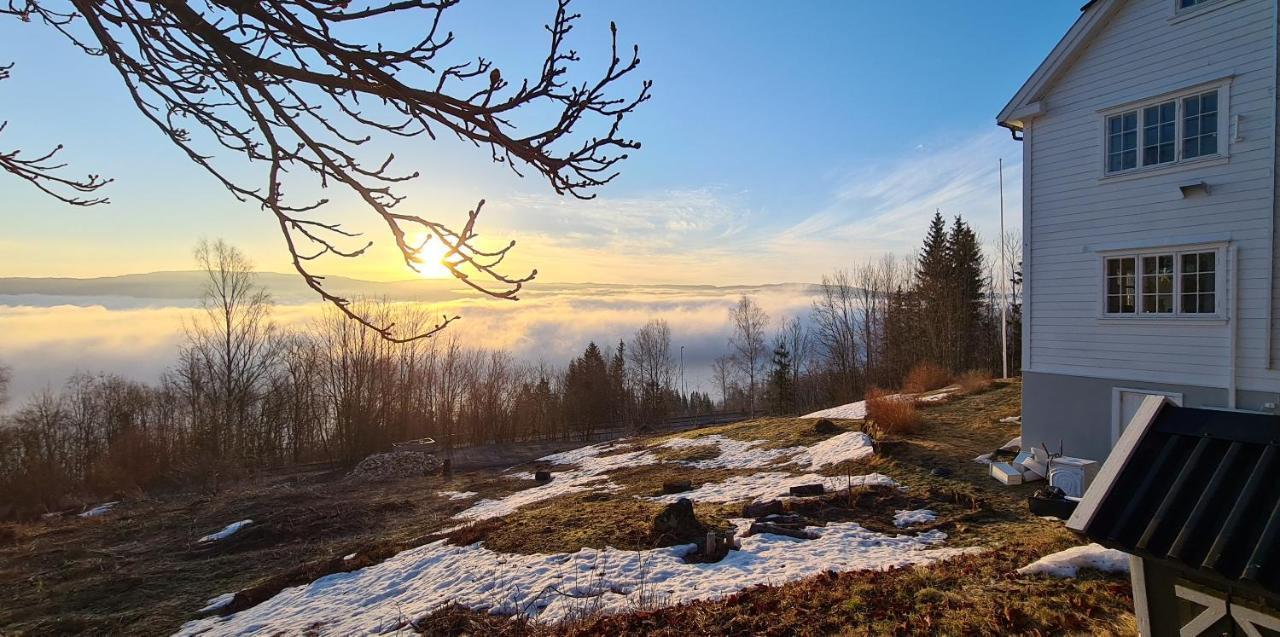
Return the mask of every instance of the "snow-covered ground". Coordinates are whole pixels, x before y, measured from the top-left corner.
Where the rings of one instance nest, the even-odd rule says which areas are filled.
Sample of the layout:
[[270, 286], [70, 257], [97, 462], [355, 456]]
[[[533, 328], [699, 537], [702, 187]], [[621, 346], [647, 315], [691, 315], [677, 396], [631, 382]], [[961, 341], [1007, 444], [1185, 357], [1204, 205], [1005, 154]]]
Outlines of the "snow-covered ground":
[[253, 523], [252, 519], [246, 519], [229, 524], [221, 530], [204, 536], [199, 539], [197, 543], [206, 543], [220, 541], [225, 539], [233, 535], [245, 527]]
[[113, 510], [115, 506], [120, 503], [117, 501], [111, 501], [96, 506], [86, 511], [79, 514], [79, 517], [84, 518], [98, 517], [107, 513]]
[[437, 494], [442, 497], [446, 497], [450, 500], [460, 500], [475, 498], [479, 493], [472, 491], [461, 492], [457, 491], [438, 491]]
[[929, 523], [935, 520], [937, 516], [936, 512], [928, 509], [921, 509], [917, 510], [896, 510], [894, 518], [894, 523], [896, 527], [903, 528], [916, 525]]
[[1026, 566], [1017, 570], [1018, 574], [1043, 574], [1063, 578], [1076, 578], [1079, 568], [1088, 568], [1106, 572], [1129, 572], [1129, 556], [1120, 550], [1106, 548], [1096, 542], [1087, 545], [1074, 547], [1063, 551], [1045, 556]]
[[659, 446], [672, 449], [684, 449], [693, 447], [714, 446], [719, 449], [719, 456], [711, 459], [681, 462], [682, 464], [701, 469], [713, 469], [717, 468], [738, 469], [760, 468], [783, 459], [788, 459], [808, 450], [803, 447], [793, 447], [774, 449], [767, 449], [763, 447], [768, 440], [742, 441], [716, 434], [694, 438], [672, 438]]
[[436, 542], [404, 552], [369, 568], [327, 576], [307, 585], [287, 589], [266, 602], [224, 618], [215, 617], [189, 622], [181, 627], [179, 635], [299, 634], [316, 625], [324, 635], [387, 633], [450, 602], [481, 611], [530, 616], [545, 622], [566, 620], [587, 612], [618, 612], [658, 604], [664, 605], [722, 597], [757, 584], [779, 585], [826, 571], [878, 570], [929, 563], [976, 550], [969, 548], [936, 548], [947, 536], [939, 532], [891, 536], [871, 532], [853, 522], [808, 528], [817, 538], [805, 541], [768, 534], [743, 537], [741, 548], [717, 563], [688, 564], [682, 558], [694, 545], [638, 551], [584, 549], [575, 553], [526, 555], [498, 554], [478, 544], [462, 547]]
[[[524, 506], [556, 497], [589, 490], [602, 491], [616, 490], [619, 486], [608, 480], [608, 472], [624, 468], [656, 463], [659, 459], [647, 450], [630, 451], [601, 455], [623, 446], [616, 443], [604, 443], [580, 448], [544, 457], [543, 461], [560, 465], [575, 465], [574, 469], [556, 472], [552, 481], [522, 490], [498, 499], [483, 499], [453, 517], [461, 520], [476, 521], [507, 515]], [[515, 478], [532, 479], [532, 474], [518, 473], [511, 476]]]
[[[867, 414], [866, 401], [864, 400], [813, 412], [800, 418], [813, 419], [825, 418], [830, 419], [847, 419], [856, 420], [865, 419]], [[943, 402], [950, 398], [954, 391], [940, 391], [942, 392], [927, 395], [915, 394], [894, 394], [884, 397], [893, 400], [911, 399], [916, 402], [929, 403]]]
[[695, 502], [709, 502], [720, 503], [750, 500], [766, 500], [788, 496], [790, 487], [808, 484], [823, 484], [826, 491], [831, 492], [849, 487], [872, 486], [898, 486], [891, 478], [878, 473], [848, 478], [843, 476], [832, 477], [815, 474], [792, 475], [780, 472], [764, 472], [751, 475], [731, 477], [721, 482], [704, 484], [690, 491], [673, 494], [666, 494], [649, 498], [661, 502], [673, 502], [682, 498], [687, 498]]

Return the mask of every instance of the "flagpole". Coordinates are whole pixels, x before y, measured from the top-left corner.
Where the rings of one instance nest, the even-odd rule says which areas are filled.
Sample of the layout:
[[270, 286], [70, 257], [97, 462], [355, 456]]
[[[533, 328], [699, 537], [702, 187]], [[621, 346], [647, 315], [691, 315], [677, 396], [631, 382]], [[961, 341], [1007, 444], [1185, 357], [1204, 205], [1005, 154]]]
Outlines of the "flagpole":
[[1004, 278], [1006, 273], [1006, 254], [1004, 218], [1003, 175], [1003, 160], [999, 157], [998, 162], [1000, 216], [1000, 234], [999, 243], [1001, 270], [1001, 341], [1002, 363], [1002, 378], [1008, 378], [1007, 327], [1007, 305], [1008, 301]]

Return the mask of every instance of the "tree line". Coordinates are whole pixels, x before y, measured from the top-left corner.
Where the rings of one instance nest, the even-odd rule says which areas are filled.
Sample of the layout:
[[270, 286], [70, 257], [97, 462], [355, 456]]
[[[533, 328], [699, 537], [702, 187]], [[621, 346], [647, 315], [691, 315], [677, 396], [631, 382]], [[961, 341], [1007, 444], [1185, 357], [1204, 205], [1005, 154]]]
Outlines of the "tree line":
[[[931, 361], [951, 370], [999, 370], [998, 305], [1004, 302], [1016, 322], [1018, 289], [1000, 294], [991, 283], [998, 278], [971, 229], [958, 217], [950, 227], [936, 214], [919, 254], [911, 261], [888, 256], [824, 276], [809, 314], [772, 319], [754, 297], [742, 296], [725, 316], [731, 335], [711, 369], [711, 393], [679, 387], [670, 325], [661, 317], [650, 320], [629, 337], [604, 346], [593, 342], [563, 367], [519, 361], [506, 351], [469, 346], [455, 332], [405, 343], [392, 343], [330, 308], [304, 327], [283, 329], [272, 320], [272, 298], [256, 281], [251, 263], [239, 250], [221, 241], [200, 243], [194, 254], [206, 277], [201, 310], [185, 327], [186, 338], [173, 365], [153, 384], [109, 374], [81, 373], [30, 398], [0, 422], [0, 501], [19, 513], [59, 508], [69, 494], [101, 495], [130, 490], [180, 487], [213, 488], [261, 470], [315, 462], [353, 463], [398, 441], [432, 437], [445, 455], [462, 446], [547, 439], [589, 439], [607, 428], [636, 429], [675, 416], [725, 410], [751, 416], [797, 414], [858, 399], [871, 387], [898, 387], [912, 366]], [[418, 304], [359, 301], [358, 312], [410, 331], [430, 326], [435, 318]], [[0, 403], [10, 373], [0, 366]]]

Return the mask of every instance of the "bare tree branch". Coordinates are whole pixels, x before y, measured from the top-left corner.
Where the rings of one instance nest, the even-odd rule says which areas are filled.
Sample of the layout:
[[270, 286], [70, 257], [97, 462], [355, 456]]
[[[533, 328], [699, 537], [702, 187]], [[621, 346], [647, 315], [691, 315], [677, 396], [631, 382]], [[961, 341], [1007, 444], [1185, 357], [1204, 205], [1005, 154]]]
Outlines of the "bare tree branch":
[[[442, 16], [459, 0], [382, 0], [357, 9], [346, 0], [155, 0], [148, 2], [76, 0], [10, 2], [0, 13], [54, 27], [87, 54], [104, 56], [116, 68], [137, 108], [190, 158], [241, 200], [256, 202], [275, 216], [295, 269], [315, 292], [349, 316], [397, 343], [432, 336], [457, 317], [446, 317], [430, 329], [410, 335], [397, 335], [392, 324], [378, 323], [353, 310], [349, 301], [324, 289], [324, 277], [309, 270], [307, 263], [326, 255], [357, 259], [373, 244], [335, 223], [316, 218], [328, 198], [298, 201], [283, 195], [286, 176], [311, 174], [323, 188], [333, 186], [353, 195], [386, 226], [407, 267], [417, 272], [428, 241], [444, 244], [444, 266], [457, 278], [484, 295], [513, 300], [537, 270], [515, 277], [498, 271], [515, 242], [489, 249], [478, 247], [475, 226], [484, 202], [478, 202], [459, 231], [427, 216], [398, 211], [405, 198], [392, 188], [420, 174], [394, 170], [392, 154], [370, 162], [357, 155], [374, 138], [452, 135], [481, 149], [520, 175], [526, 166], [544, 177], [556, 193], [587, 199], [617, 175], [617, 164], [641, 144], [620, 135], [621, 120], [649, 98], [650, 82], [642, 82], [633, 97], [615, 97], [613, 89], [639, 65], [638, 48], [620, 54], [613, 24], [609, 64], [596, 80], [571, 84], [567, 74], [580, 57], [565, 42], [580, 14], [569, 12], [569, 0], [558, 0], [540, 73], [513, 84], [486, 58], [451, 64], [440, 59], [455, 37], [441, 29]], [[414, 41], [404, 46], [359, 40], [350, 33], [369, 33], [388, 20], [425, 25]], [[264, 167], [262, 182], [253, 183], [221, 165], [205, 146]], [[582, 138], [579, 127], [598, 124], [604, 132]], [[101, 186], [95, 176], [80, 185]], [[528, 123], [541, 113], [547, 124]]]

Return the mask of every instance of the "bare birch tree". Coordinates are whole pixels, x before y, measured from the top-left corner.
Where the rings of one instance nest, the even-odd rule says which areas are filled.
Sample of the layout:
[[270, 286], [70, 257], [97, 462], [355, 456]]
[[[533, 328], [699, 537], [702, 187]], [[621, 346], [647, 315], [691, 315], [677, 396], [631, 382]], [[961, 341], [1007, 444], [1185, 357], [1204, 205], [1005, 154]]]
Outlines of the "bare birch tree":
[[752, 297], [743, 295], [730, 310], [730, 318], [733, 331], [729, 342], [735, 366], [746, 382], [749, 415], [754, 417], [759, 401], [760, 380], [763, 374], [763, 368], [767, 361], [768, 351], [766, 331], [769, 321], [767, 314]]

